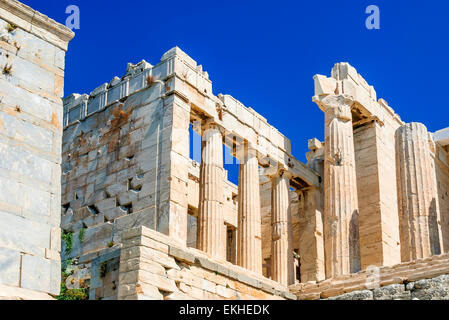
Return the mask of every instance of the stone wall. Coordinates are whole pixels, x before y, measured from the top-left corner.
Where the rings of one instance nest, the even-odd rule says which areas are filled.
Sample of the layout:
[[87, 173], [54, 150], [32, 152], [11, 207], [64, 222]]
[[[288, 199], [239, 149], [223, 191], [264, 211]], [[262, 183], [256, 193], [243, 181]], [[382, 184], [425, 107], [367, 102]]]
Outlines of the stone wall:
[[115, 78], [110, 83], [106, 101], [105, 90], [108, 86], [101, 86], [88, 96], [72, 95], [65, 99], [65, 120], [67, 125], [64, 131], [62, 152], [63, 162], [62, 187], [62, 215], [61, 224], [64, 234], [62, 246], [62, 260], [73, 260], [85, 269], [92, 282], [92, 290], [100, 288], [95, 282], [92, 265], [96, 259], [119, 247], [121, 240], [120, 235], [122, 231], [142, 225], [168, 233], [171, 166], [170, 157], [172, 134], [172, 127], [177, 101], [176, 96], [164, 97], [165, 87], [159, 83], [147, 83], [145, 77], [151, 74], [155, 77], [165, 78], [160, 68], [153, 69], [149, 64], [143, 62], [135, 66], [129, 66], [127, 73], [123, 78], [129, 91], [122, 91], [123, 84]]
[[408, 282], [407, 284], [395, 284], [371, 290], [355, 291], [338, 296], [326, 299], [327, 300], [449, 300], [449, 275], [443, 275], [430, 279], [424, 279], [412, 282]]
[[[0, 284], [39, 291], [56, 295], [60, 289], [60, 195], [61, 148], [63, 115], [62, 101], [64, 81], [65, 55], [68, 43], [74, 34], [68, 29], [36, 11], [16, 1], [10, 0], [1, 0], [0, 5], [0, 226]], [[9, 295], [2, 286], [0, 295]], [[25, 298], [29, 291], [23, 290]]]
[[290, 287], [290, 291], [296, 294], [299, 300], [310, 300], [325, 299], [329, 298], [353, 300], [358, 299], [407, 299], [416, 298], [420, 299], [449, 298], [449, 254], [445, 254], [423, 259], [417, 260], [392, 266], [377, 267], [373, 267], [355, 274], [336, 277], [319, 282], [312, 282], [294, 285]]
[[[136, 65], [129, 64], [126, 74], [121, 78], [116, 77], [108, 84], [102, 85], [88, 95], [73, 94], [64, 100], [66, 126], [63, 134], [62, 215], [61, 226], [63, 230], [62, 261], [74, 260], [83, 277], [75, 277], [75, 284], [67, 283], [68, 287], [76, 288], [80, 281], [89, 286], [84, 280], [90, 279], [90, 288], [101, 292], [98, 281], [93, 279], [92, 259], [101, 259], [102, 255], [118, 247], [121, 242], [120, 234], [127, 229], [143, 226], [171, 235], [181, 243], [196, 247], [196, 218], [199, 198], [199, 164], [189, 159], [188, 128], [190, 120], [189, 108], [179, 96], [170, 92], [174, 81], [170, 70], [175, 56], [166, 56], [159, 65], [152, 66], [144, 61]], [[225, 187], [225, 225], [237, 228], [236, 186], [226, 180]], [[186, 229], [182, 229], [183, 219], [187, 219]], [[91, 297], [104, 297], [91, 291]]]
[[214, 259], [198, 250], [181, 246], [168, 237], [145, 227], [141, 227], [125, 231], [122, 235], [123, 246], [121, 250], [118, 295], [118, 299], [125, 300], [169, 300], [192, 299], [196, 300], [243, 299], [248, 300], [255, 299], [259, 300], [274, 299], [295, 299], [288, 289], [273, 281], [227, 262]]

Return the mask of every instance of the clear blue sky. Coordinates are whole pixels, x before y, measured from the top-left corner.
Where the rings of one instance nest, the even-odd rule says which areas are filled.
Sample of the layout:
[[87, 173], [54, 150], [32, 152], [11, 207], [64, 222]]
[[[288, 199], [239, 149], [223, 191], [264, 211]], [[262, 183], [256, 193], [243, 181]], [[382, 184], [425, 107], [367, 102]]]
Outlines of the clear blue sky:
[[[353, 65], [377, 91], [379, 97], [384, 98], [406, 122], [416, 121], [423, 122], [431, 132], [448, 126], [449, 104], [446, 96], [449, 84], [449, 0], [414, 1], [398, 0], [376, 0], [262, 1], [147, 1], [129, 0], [125, 1], [85, 0], [21, 0], [27, 4], [58, 21], [64, 23], [66, 19], [65, 8], [71, 4], [79, 5], [81, 13], [81, 28], [70, 45], [66, 61], [65, 93], [88, 93], [101, 84], [124, 74], [127, 62], [137, 62], [144, 59], [153, 64], [157, 63], [164, 52], [177, 45], [198, 62], [208, 72], [213, 83], [214, 94], [223, 93], [230, 94], [261, 114], [291, 140], [293, 155], [304, 161], [308, 138], [324, 138], [323, 114], [311, 100], [313, 93], [313, 75], [318, 73], [328, 75], [334, 63], [344, 61]], [[365, 26], [365, 9], [372, 3], [380, 8], [381, 30], [367, 30]]]

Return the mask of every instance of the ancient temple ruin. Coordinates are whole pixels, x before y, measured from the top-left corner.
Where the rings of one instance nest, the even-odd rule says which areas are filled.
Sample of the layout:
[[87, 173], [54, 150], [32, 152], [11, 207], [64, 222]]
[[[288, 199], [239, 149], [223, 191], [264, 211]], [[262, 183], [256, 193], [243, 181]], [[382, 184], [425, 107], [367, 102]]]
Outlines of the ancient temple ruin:
[[[69, 290], [85, 290], [91, 300], [164, 299], [448, 299], [449, 271], [449, 128], [431, 134], [422, 123], [404, 123], [385, 100], [377, 98], [375, 91], [349, 63], [336, 63], [329, 76], [315, 75], [313, 100], [324, 113], [324, 141], [314, 138], [308, 141], [307, 164], [302, 163], [291, 154], [291, 141], [265, 118], [230, 95], [214, 94], [209, 74], [178, 46], [167, 51], [155, 66], [145, 61], [127, 66], [126, 72], [86, 94], [72, 94], [61, 100], [64, 75], [64, 55], [73, 32], [14, 0], [0, 1], [0, 96], [0, 221], [10, 227], [0, 230], [0, 298], [40, 299], [58, 295], [60, 282]], [[223, 164], [239, 162], [238, 185], [229, 181]], [[201, 161], [193, 161], [195, 151], [201, 154]]]
[[[338, 63], [333, 68], [330, 77], [315, 75], [315, 94], [313, 99], [325, 115], [325, 141], [309, 140], [308, 164], [303, 164], [291, 154], [290, 141], [257, 112], [228, 95], [214, 95], [208, 73], [176, 46], [164, 54], [155, 67], [144, 61], [128, 65], [126, 74], [100, 86], [88, 95], [72, 95], [64, 100], [65, 126], [63, 142], [62, 228], [73, 233], [73, 240], [85, 233], [83, 241], [76, 240], [71, 253], [62, 256], [78, 259], [80, 273], [86, 277], [90, 273], [81, 271], [107, 263], [111, 274], [91, 280], [90, 298], [218, 298], [245, 297], [245, 293], [234, 290], [226, 297], [216, 291], [208, 291], [201, 286], [199, 294], [191, 282], [180, 285], [185, 277], [192, 277], [191, 270], [203, 258], [214, 264], [213, 271], [220, 265], [273, 288], [303, 294], [307, 286], [331, 279], [438, 255], [448, 251], [448, 176], [447, 130], [431, 135], [423, 124], [415, 123], [405, 124], [384, 99], [377, 100], [375, 90], [347, 63]], [[163, 265], [160, 276], [166, 281], [157, 289], [140, 290], [140, 283], [151, 286], [154, 276], [140, 276], [141, 267], [128, 265], [134, 259], [140, 259], [141, 263], [157, 262], [152, 253], [128, 257], [133, 244], [159, 251], [158, 245], [169, 246], [165, 255], [181, 265]], [[239, 186], [228, 181], [223, 165], [223, 144], [239, 162]], [[200, 164], [191, 159], [189, 128], [202, 136]], [[156, 241], [158, 246], [143, 244], [150, 239]], [[256, 287], [256, 292], [267, 294], [262, 287]], [[181, 256], [191, 254], [188, 264]], [[172, 246], [180, 256], [170, 254]], [[169, 274], [175, 268], [176, 277]]]

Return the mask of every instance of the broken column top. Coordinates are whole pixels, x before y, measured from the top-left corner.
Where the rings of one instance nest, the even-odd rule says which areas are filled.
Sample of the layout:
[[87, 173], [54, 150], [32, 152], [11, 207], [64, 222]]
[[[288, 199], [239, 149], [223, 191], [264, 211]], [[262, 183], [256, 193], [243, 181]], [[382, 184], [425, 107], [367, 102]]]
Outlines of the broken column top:
[[322, 142], [317, 139], [318, 138], [315, 138], [308, 140], [308, 146], [309, 150], [314, 151], [318, 149], [322, 148]]
[[385, 115], [389, 115], [401, 125], [404, 124], [400, 118], [388, 104], [384, 99], [377, 100], [377, 95], [373, 86], [369, 85], [367, 81], [358, 73], [356, 69], [346, 62], [341, 62], [334, 65], [331, 72], [331, 78], [323, 75], [314, 75], [315, 87], [315, 93], [314, 100], [318, 100], [323, 98], [328, 95], [347, 95], [353, 99], [355, 103], [355, 106], [362, 115], [368, 118], [376, 118], [383, 123]]

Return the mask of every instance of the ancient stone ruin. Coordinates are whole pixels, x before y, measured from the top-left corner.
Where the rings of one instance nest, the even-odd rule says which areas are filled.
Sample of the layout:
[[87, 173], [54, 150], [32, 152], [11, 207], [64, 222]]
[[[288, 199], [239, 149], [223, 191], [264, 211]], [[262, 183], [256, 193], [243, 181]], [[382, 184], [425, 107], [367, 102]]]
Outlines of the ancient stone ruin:
[[[0, 230], [0, 297], [33, 299], [59, 295], [60, 280], [66, 290], [80, 290], [90, 299], [152, 299], [163, 300], [198, 299], [449, 299], [449, 128], [431, 134], [422, 123], [404, 123], [384, 99], [377, 99], [375, 91], [349, 63], [336, 63], [329, 76], [316, 75], [313, 100], [325, 114], [324, 141], [309, 139], [306, 165], [291, 155], [291, 142], [258, 113], [229, 95], [214, 95], [209, 76], [198, 63], [177, 47], [168, 50], [155, 66], [145, 61], [128, 65], [125, 73], [98, 87], [89, 94], [70, 94], [61, 102], [65, 49], [73, 34], [46, 17], [44, 28], [20, 23], [29, 8], [10, 0], [0, 3], [0, 16], [3, 26], [13, 23], [19, 27], [0, 40], [0, 66], [12, 64], [12, 73], [0, 76], [0, 186], [0, 221], [10, 228]], [[238, 186], [229, 181], [223, 165], [235, 157], [239, 163]], [[192, 159], [195, 152], [202, 154], [200, 163]], [[200, 141], [190, 143], [192, 135], [202, 136]], [[21, 48], [17, 55], [14, 42]]]

